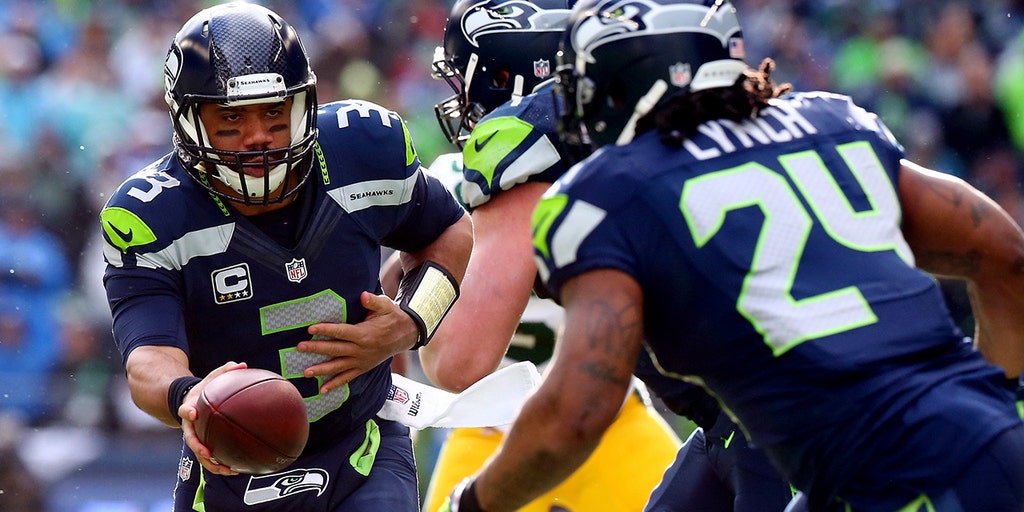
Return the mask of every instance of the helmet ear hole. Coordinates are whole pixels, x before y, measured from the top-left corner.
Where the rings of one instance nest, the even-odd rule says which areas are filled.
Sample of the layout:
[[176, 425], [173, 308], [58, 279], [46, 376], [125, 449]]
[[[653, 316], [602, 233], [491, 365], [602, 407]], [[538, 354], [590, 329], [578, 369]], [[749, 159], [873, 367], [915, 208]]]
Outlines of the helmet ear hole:
[[506, 89], [509, 84], [511, 76], [511, 69], [508, 64], [504, 64], [494, 71], [491, 76], [491, 87], [498, 89]]
[[627, 86], [624, 80], [618, 77], [614, 77], [609, 83], [606, 98], [607, 106], [616, 109], [624, 107], [627, 101]]

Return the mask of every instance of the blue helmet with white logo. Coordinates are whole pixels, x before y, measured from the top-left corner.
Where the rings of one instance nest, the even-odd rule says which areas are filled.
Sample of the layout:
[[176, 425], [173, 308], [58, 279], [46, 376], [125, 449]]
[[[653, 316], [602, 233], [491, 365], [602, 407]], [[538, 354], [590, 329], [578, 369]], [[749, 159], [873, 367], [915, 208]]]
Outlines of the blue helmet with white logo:
[[732, 86], [742, 79], [746, 68], [742, 32], [734, 7], [726, 0], [585, 0], [575, 6], [560, 46], [557, 93], [562, 95], [565, 108], [559, 130], [569, 144], [590, 144], [598, 146], [615, 143], [624, 144], [632, 140], [636, 122], [659, 103], [676, 94]]
[[432, 66], [434, 77], [446, 80], [455, 94], [435, 106], [435, 112], [442, 129], [451, 142], [461, 147], [475, 124], [486, 114], [514, 97], [529, 94], [537, 84], [554, 74], [555, 55], [574, 0], [458, 0], [452, 8], [445, 29], [443, 45], [436, 49]]
[[[165, 95], [174, 129], [174, 142], [177, 155], [192, 177], [210, 192], [222, 197], [247, 204], [265, 204], [281, 201], [297, 192], [307, 181], [312, 169], [311, 156], [317, 133], [315, 122], [317, 104], [315, 90], [316, 79], [305, 51], [294, 29], [277, 14], [259, 5], [233, 1], [202, 10], [185, 23], [176, 35], [165, 60]], [[292, 98], [290, 117], [291, 141], [289, 147], [247, 151], [229, 151], [213, 148], [200, 117], [200, 106], [210, 103], [231, 106], [280, 102]], [[238, 195], [227, 194], [212, 186], [209, 178], [215, 178], [234, 190]], [[258, 177], [247, 175], [244, 169], [256, 169]]]

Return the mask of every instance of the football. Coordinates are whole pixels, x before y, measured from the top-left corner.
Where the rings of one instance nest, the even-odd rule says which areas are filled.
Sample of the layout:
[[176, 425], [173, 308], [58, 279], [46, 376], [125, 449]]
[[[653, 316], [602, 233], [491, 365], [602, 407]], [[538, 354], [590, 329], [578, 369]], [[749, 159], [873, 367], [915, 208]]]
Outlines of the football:
[[214, 459], [240, 473], [263, 474], [275, 472], [291, 464], [302, 452], [308, 439], [309, 429], [305, 404], [297, 388], [280, 375], [263, 369], [248, 368], [226, 372], [210, 381], [203, 389], [198, 404], [198, 414], [194, 426], [199, 440], [210, 449]]

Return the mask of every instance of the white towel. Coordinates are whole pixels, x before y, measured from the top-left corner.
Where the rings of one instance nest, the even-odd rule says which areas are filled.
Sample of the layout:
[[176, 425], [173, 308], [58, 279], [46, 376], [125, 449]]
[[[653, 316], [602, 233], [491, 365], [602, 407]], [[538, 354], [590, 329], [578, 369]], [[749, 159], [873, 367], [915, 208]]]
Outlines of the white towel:
[[522, 361], [500, 369], [478, 381], [460, 393], [453, 393], [392, 373], [393, 383], [387, 399], [378, 416], [385, 419], [396, 421], [418, 430], [429, 427], [449, 428], [493, 427], [511, 424], [528, 396], [539, 384], [542, 377], [533, 363]]

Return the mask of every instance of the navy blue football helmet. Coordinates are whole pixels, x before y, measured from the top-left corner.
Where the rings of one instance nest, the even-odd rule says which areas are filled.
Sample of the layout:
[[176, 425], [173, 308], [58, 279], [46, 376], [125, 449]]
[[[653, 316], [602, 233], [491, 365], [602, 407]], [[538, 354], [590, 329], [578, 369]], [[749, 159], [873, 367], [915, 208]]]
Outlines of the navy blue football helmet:
[[746, 67], [742, 31], [734, 7], [726, 0], [584, 0], [575, 5], [558, 53], [558, 83], [555, 88], [565, 106], [559, 127], [560, 135], [568, 144], [598, 147], [612, 143], [625, 144], [633, 138], [636, 122], [659, 103], [676, 94], [731, 86], [744, 76]]
[[[246, 204], [267, 204], [281, 201], [294, 194], [307, 182], [312, 170], [312, 152], [316, 138], [316, 78], [310, 66], [308, 57], [294, 29], [277, 14], [259, 5], [233, 1], [202, 10], [185, 23], [175, 37], [165, 61], [165, 95], [174, 129], [174, 143], [177, 156], [194, 179], [213, 194]], [[232, 106], [280, 102], [292, 97], [290, 117], [291, 141], [289, 147], [249, 151], [227, 151], [211, 148], [206, 130], [200, 118], [200, 106], [209, 103]], [[227, 194], [211, 185], [210, 177], [220, 180], [239, 195]], [[259, 169], [263, 174], [259, 177], [246, 175], [244, 169]], [[294, 180], [285, 180], [292, 173], [297, 174]]]
[[555, 55], [574, 0], [458, 0], [452, 8], [445, 29], [443, 45], [436, 49], [432, 66], [434, 78], [445, 79], [455, 94], [435, 106], [435, 113], [442, 129], [449, 141], [461, 148], [475, 124], [486, 114], [514, 97], [529, 94], [537, 84], [553, 75]]

